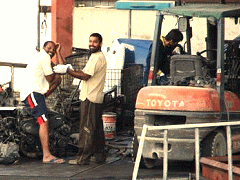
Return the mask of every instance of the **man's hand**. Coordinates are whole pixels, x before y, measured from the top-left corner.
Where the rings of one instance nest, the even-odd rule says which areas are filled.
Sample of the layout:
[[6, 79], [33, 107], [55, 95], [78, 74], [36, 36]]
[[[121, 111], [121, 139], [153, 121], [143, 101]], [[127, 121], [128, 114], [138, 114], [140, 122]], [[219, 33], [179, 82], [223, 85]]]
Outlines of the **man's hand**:
[[71, 64], [64, 65], [62, 64], [58, 64], [58, 65], [53, 67], [53, 71], [56, 73], [62, 74], [66, 74], [70, 69], [73, 70], [73, 68]]
[[56, 52], [59, 53], [61, 49], [60, 43], [56, 43], [55, 49], [56, 47]]
[[66, 64], [67, 67], [68, 65], [68, 72], [70, 70], [74, 70], [71, 64]]

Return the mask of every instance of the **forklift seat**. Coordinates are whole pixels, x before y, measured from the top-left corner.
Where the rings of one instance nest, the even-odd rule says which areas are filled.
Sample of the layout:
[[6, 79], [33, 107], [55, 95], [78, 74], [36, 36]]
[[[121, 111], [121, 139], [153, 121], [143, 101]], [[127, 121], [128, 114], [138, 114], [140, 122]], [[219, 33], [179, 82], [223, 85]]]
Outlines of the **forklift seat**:
[[181, 55], [173, 55], [170, 61], [170, 82], [175, 85], [180, 82], [183, 84], [187, 82], [186, 81], [190, 80], [194, 80], [196, 81], [200, 80], [205, 79], [204, 67], [203, 62], [203, 57], [196, 55], [190, 55], [185, 54]]

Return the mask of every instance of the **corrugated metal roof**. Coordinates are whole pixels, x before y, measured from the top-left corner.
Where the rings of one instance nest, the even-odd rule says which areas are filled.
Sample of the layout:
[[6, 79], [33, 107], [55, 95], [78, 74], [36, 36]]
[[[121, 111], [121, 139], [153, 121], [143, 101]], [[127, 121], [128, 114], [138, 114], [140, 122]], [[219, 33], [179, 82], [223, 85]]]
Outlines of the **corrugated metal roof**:
[[213, 17], [217, 19], [224, 17], [240, 17], [240, 5], [220, 4], [189, 4], [187, 5], [177, 6], [166, 9], [162, 11], [163, 14], [168, 13], [177, 15], [181, 16], [200, 17]]

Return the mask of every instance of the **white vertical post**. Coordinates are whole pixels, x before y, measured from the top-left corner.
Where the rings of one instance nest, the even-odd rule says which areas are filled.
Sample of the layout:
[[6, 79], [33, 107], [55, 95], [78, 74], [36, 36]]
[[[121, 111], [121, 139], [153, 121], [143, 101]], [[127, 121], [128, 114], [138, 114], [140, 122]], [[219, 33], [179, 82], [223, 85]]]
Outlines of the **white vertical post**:
[[167, 180], [168, 176], [168, 131], [166, 128], [164, 131], [164, 152], [163, 167], [163, 180]]
[[228, 175], [229, 179], [228, 177], [229, 180], [233, 180], [233, 176], [232, 165], [232, 146], [231, 131], [231, 126], [228, 125], [227, 128], [227, 141], [228, 157]]
[[141, 136], [139, 145], [137, 154], [134, 167], [133, 175], [132, 180], [136, 180], [138, 172], [140, 162], [143, 148], [145, 138], [148, 126], [144, 124], [143, 127]]
[[14, 65], [12, 65], [11, 68], [11, 85], [10, 83], [13, 93], [15, 91], [14, 88]]
[[199, 137], [199, 128], [195, 128], [195, 159], [196, 175], [196, 180], [199, 180], [200, 178], [200, 146], [199, 142], [200, 144]]

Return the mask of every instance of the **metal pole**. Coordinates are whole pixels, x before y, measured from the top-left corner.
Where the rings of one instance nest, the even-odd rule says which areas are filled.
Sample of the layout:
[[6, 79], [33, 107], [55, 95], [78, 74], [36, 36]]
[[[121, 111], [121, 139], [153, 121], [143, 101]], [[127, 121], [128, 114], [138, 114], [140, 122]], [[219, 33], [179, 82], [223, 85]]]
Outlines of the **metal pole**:
[[227, 146], [228, 152], [228, 175], [229, 179], [228, 177], [229, 180], [233, 180], [233, 176], [232, 165], [232, 146], [231, 131], [231, 127], [229, 126], [227, 126], [227, 144], [228, 148]]
[[38, 0], [37, 5], [37, 43], [36, 50], [39, 51], [40, 51], [40, 0]]
[[238, 121], [232, 121], [230, 122], [224, 122], [212, 123], [208, 123], [192, 124], [176, 125], [157, 126], [148, 126], [148, 130], [162, 130], [169, 129], [167, 130], [172, 129], [170, 130], [177, 129], [192, 129], [196, 128], [213, 127], [218, 126], [216, 127], [225, 126], [231, 126], [240, 125], [240, 122]]
[[128, 30], [128, 38], [131, 39], [131, 35], [132, 21], [132, 11], [130, 8], [129, 13], [129, 17]]
[[133, 174], [132, 180], [136, 180], [138, 172], [140, 162], [143, 148], [145, 138], [148, 127], [148, 126], [144, 124], [143, 127], [141, 136], [139, 145], [137, 155], [135, 162]]
[[153, 78], [152, 80], [148, 80], [148, 84], [149, 86], [157, 84], [156, 83], [156, 77], [157, 69], [157, 65], [160, 60], [159, 54], [159, 50], [160, 38], [162, 25], [163, 17], [159, 11], [157, 11], [156, 18], [155, 29], [153, 38], [152, 51], [150, 63], [150, 69], [153, 69]]
[[191, 18], [187, 18], [187, 29], [186, 33], [187, 45], [187, 54], [191, 54], [191, 44], [192, 32], [191, 32], [189, 20]]
[[220, 100], [220, 110], [221, 116], [226, 109], [224, 99], [224, 77], [225, 79], [224, 70], [224, 19], [222, 18], [218, 20], [218, 32], [217, 49], [217, 89], [219, 94]]
[[199, 134], [199, 128], [195, 128], [195, 159], [196, 175], [196, 180], [199, 180], [200, 176], [200, 149]]
[[168, 176], [168, 130], [164, 130], [164, 152], [163, 167], [163, 180], [167, 180]]
[[14, 93], [14, 66], [11, 66], [11, 88]]

